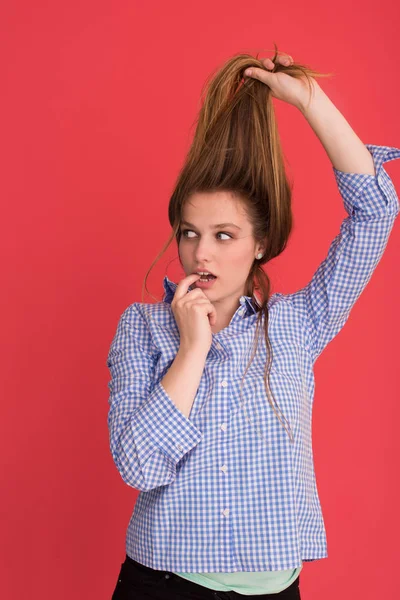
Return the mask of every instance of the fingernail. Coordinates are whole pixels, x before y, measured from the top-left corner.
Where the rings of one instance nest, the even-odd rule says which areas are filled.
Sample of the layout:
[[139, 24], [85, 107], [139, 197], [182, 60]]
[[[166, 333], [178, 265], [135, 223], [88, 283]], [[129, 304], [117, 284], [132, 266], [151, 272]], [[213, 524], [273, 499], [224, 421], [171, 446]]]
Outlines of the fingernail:
[[252, 75], [252, 69], [246, 69], [244, 73], [245, 75], [250, 76]]

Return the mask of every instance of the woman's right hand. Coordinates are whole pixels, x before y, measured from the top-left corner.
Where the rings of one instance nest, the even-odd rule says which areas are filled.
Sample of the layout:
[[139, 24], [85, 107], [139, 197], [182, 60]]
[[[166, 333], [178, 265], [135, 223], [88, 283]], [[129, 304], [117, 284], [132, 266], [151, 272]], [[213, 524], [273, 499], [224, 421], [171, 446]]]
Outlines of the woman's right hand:
[[180, 281], [177, 286], [173, 299], [171, 303], [171, 308], [178, 326], [180, 334], [180, 345], [183, 349], [192, 351], [192, 350], [204, 352], [207, 354], [212, 343], [212, 333], [211, 326], [215, 325], [217, 316], [215, 307], [200, 288], [195, 288], [188, 293], [189, 286], [199, 279], [201, 275], [195, 274], [191, 274]]

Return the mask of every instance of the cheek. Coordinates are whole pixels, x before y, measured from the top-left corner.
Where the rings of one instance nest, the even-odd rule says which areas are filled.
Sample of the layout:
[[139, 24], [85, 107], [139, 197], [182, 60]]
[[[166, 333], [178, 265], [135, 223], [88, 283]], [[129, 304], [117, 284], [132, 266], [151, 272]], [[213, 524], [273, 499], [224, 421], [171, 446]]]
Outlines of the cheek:
[[178, 253], [180, 261], [183, 265], [184, 266], [188, 263], [192, 262], [191, 252], [192, 252], [188, 244], [182, 243], [180, 243], [178, 247]]
[[227, 257], [233, 269], [238, 269], [239, 271], [248, 268], [248, 262], [251, 262], [251, 251], [247, 248], [241, 247], [238, 243], [237, 247], [233, 248]]

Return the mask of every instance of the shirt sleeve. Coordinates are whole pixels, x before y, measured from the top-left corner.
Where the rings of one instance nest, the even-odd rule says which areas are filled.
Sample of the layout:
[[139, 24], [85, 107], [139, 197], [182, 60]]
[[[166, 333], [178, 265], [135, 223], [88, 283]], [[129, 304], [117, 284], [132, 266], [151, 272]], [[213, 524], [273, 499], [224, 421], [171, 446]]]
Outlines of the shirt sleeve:
[[108, 386], [110, 392], [109, 399], [108, 425], [110, 448], [114, 462], [124, 482], [131, 486], [144, 492], [174, 482], [177, 465], [184, 455], [202, 440], [202, 433], [177, 407], [166, 392], [160, 381], [155, 382], [155, 367], [158, 356], [152, 346], [149, 328], [135, 303], [127, 308], [120, 318], [107, 358], [107, 363], [111, 376]]
[[296, 309], [300, 311], [308, 329], [313, 362], [315, 362], [329, 342], [335, 337], [345, 324], [352, 308], [369, 281], [384, 252], [399, 209], [399, 201], [392, 181], [383, 167], [383, 163], [400, 157], [400, 149], [384, 146], [365, 144], [374, 159], [375, 175], [367, 174], [346, 173], [333, 168], [335, 178], [344, 203], [345, 209], [349, 216], [342, 221], [339, 232], [330, 245], [327, 256], [319, 266], [309, 283], [303, 288], [288, 296]]

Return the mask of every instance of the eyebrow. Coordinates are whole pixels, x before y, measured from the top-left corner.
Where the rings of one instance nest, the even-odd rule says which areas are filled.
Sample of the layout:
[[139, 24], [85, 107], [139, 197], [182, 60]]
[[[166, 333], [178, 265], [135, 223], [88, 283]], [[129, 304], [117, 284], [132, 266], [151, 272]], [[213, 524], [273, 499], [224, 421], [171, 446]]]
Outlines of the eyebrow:
[[[210, 227], [214, 229], [228, 227], [230, 226], [235, 228], [239, 230], [241, 230], [241, 228], [237, 225], [233, 223], [218, 223], [220, 224], [215, 224]], [[194, 227], [196, 226], [191, 223], [186, 221], [181, 221], [182, 224], [185, 225], [196, 228]]]

